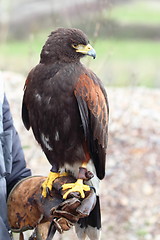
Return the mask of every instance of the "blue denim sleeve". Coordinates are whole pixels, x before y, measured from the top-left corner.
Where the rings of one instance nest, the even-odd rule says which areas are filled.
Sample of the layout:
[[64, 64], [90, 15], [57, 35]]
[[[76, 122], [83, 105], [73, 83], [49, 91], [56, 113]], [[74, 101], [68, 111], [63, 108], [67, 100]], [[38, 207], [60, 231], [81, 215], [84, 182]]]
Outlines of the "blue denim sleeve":
[[7, 159], [11, 159], [11, 173], [6, 176], [7, 184], [7, 191], [10, 192], [10, 191], [15, 184], [20, 180], [31, 175], [31, 173], [30, 169], [26, 168], [26, 163], [25, 161], [23, 152], [19, 137], [19, 136], [14, 126], [8, 102], [5, 95], [4, 99], [3, 108], [3, 125], [4, 133], [7, 132], [11, 132], [10, 144], [8, 145], [11, 145], [11, 153], [10, 151], [11, 157]]

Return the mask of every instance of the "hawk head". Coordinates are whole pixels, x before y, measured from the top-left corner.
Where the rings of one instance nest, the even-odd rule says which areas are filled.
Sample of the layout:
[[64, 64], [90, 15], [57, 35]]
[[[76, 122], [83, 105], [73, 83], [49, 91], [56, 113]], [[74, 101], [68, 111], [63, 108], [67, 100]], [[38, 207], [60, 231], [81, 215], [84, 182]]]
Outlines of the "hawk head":
[[41, 58], [40, 62], [43, 63], [51, 63], [57, 61], [71, 62], [80, 60], [80, 58], [86, 55], [92, 56], [94, 58], [96, 57], [96, 53], [92, 46], [91, 46], [87, 37], [81, 30], [73, 28], [58, 28], [58, 29], [52, 32], [48, 38], [48, 39], [43, 47], [41, 54]]

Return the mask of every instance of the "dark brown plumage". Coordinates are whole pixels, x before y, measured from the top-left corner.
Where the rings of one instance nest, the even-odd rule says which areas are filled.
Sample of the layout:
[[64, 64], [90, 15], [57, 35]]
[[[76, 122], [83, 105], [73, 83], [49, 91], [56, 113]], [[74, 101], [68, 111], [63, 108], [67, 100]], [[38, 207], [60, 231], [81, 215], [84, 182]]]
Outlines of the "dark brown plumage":
[[51, 33], [42, 50], [41, 55], [40, 62], [29, 74], [25, 85], [22, 112], [23, 122], [27, 129], [32, 128], [35, 138], [41, 146], [48, 160], [53, 167], [53, 171], [57, 171], [66, 164], [73, 166], [76, 162], [80, 166], [84, 163], [88, 163], [90, 159], [94, 164], [98, 178], [101, 179], [105, 176], [105, 162], [107, 142], [108, 118], [108, 105], [106, 92], [101, 82], [94, 73], [81, 64], [80, 58], [86, 55], [90, 55], [95, 57], [95, 52], [90, 45], [86, 35], [81, 31], [77, 29], [67, 29], [61, 28]]

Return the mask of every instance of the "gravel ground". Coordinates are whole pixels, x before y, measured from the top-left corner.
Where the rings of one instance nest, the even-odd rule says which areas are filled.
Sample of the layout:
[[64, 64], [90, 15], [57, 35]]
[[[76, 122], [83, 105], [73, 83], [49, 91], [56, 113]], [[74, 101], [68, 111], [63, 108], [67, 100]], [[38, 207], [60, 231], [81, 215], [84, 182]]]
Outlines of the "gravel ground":
[[[106, 172], [106, 176], [101, 185], [102, 227], [102, 240], [160, 240], [160, 185], [159, 187], [160, 178], [160, 148], [160, 90], [143, 88], [107, 88], [110, 107], [109, 142]], [[31, 132], [27, 132], [23, 126], [20, 115], [21, 109], [21, 101], [23, 93], [23, 88], [25, 77], [14, 73], [7, 72], [3, 72], [2, 75], [5, 81], [5, 87], [7, 96], [9, 100], [16, 128], [20, 135], [26, 158], [28, 167], [32, 168], [33, 174], [38, 174], [47, 175], [49, 171], [50, 167], [39, 147], [36, 143]], [[72, 230], [61, 236], [57, 235], [55, 239], [77, 239]]]

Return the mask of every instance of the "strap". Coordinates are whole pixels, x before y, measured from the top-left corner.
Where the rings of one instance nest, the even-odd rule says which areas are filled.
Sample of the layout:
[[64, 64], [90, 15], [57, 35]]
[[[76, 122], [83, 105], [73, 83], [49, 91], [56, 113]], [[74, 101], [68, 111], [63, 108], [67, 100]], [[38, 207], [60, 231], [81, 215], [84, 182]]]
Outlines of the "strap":
[[54, 224], [54, 221], [51, 221], [50, 226], [48, 231], [48, 235], [46, 240], [52, 240], [54, 235], [56, 231], [56, 228]]

